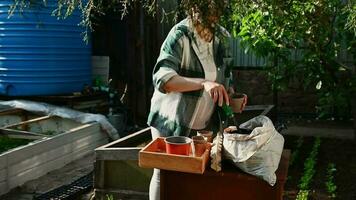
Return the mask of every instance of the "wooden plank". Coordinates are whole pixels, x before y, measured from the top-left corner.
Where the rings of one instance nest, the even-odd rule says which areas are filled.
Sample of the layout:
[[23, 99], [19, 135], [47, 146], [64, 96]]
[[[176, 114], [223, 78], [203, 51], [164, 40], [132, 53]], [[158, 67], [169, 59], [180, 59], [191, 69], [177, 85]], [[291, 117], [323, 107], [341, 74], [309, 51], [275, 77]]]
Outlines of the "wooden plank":
[[9, 190], [7, 182], [3, 181], [2, 183], [0, 180], [0, 195], [2, 195], [8, 192]]
[[18, 123], [22, 121], [21, 116], [13, 115], [7, 115], [5, 116], [1, 116], [0, 119], [0, 127], [1, 127], [13, 124]]
[[106, 149], [99, 151], [101, 152], [96, 151], [96, 160], [138, 160], [138, 156], [139, 152], [142, 148], [143, 147], [122, 147], [118, 148], [104, 148]]
[[105, 184], [105, 169], [104, 171], [105, 166], [105, 162], [104, 161], [100, 161], [96, 160], [94, 162], [94, 181], [93, 179], [94, 184], [94, 188], [104, 188]]
[[72, 156], [72, 160], [76, 160], [90, 153], [93, 153], [95, 148], [106, 143], [107, 143], [107, 139], [100, 139], [102, 140], [98, 140], [85, 148], [78, 150], [78, 151], [73, 153]]
[[[15, 115], [6, 115], [0, 116], [0, 127], [8, 126], [19, 123], [23, 121], [26, 121], [30, 119], [37, 118], [39, 117], [39, 115], [31, 114], [19, 115], [21, 114], [17, 115], [13, 114]], [[26, 124], [18, 127], [22, 130], [28, 130], [27, 127], [27, 125]]]
[[93, 126], [98, 126], [100, 129], [100, 125], [97, 123], [91, 123], [87, 124], [84, 124], [80, 126], [72, 128], [73, 129], [68, 130], [68, 132], [74, 132], [82, 130], [85, 128], [87, 128]]
[[25, 111], [21, 109], [14, 108], [11, 108], [7, 109], [0, 111], [0, 116], [8, 115], [17, 114], [23, 114]]
[[100, 147], [95, 150], [95, 151], [99, 151], [104, 150], [107, 148], [112, 147], [117, 147], [132, 143], [133, 143], [140, 139], [141, 138], [151, 137], [151, 127], [147, 127], [147, 128], [141, 130], [132, 134], [131, 134], [119, 139], [107, 144]]
[[76, 151], [76, 149], [81, 149], [81, 148], [86, 146], [92, 143], [94, 142], [92, 141], [97, 141], [99, 140], [106, 139], [107, 142], [108, 140], [106, 136], [102, 134], [91, 134], [87, 136], [80, 139], [76, 140], [71, 143], [73, 147], [73, 151]]
[[14, 138], [24, 139], [35, 140], [41, 139], [45, 137], [49, 137], [46, 135], [40, 134], [26, 131], [10, 129], [6, 129], [0, 128], [0, 134], [6, 135], [7, 137]]
[[12, 129], [4, 128], [0, 128], [0, 132], [1, 134], [10, 135], [28, 135], [37, 136], [48, 137], [48, 135], [46, 135], [38, 133], [31, 132], [27, 131]]
[[89, 145], [87, 145], [79, 149], [77, 149], [71, 154], [70, 159], [72, 161], [76, 160], [90, 153], [93, 153], [95, 148], [101, 145], [102, 145], [108, 141], [107, 138], [103, 138], [105, 139], [99, 139], [93, 142]]
[[0, 170], [0, 182], [5, 181], [7, 178], [7, 169], [5, 168], [1, 169]]
[[267, 115], [274, 107], [274, 105], [267, 105], [267, 106], [264, 110], [260, 115]]
[[245, 111], [253, 111], [258, 110], [265, 111], [263, 110], [268, 109], [272, 106], [273, 109], [274, 105], [249, 105], [245, 107], [244, 110]]
[[12, 133], [14, 134], [7, 134], [7, 137], [15, 139], [20, 139], [35, 140], [39, 140], [45, 137], [40, 136], [26, 135], [20, 134], [16, 134]]
[[[25, 121], [29, 120], [28, 117], [28, 115], [21, 115], [21, 121]], [[26, 123], [25, 125], [21, 125], [20, 128], [20, 130], [28, 130], [28, 126]]]
[[40, 141], [35, 141], [15, 151], [11, 151], [11, 150], [5, 154], [10, 154], [11, 152], [11, 155], [8, 160], [9, 165], [20, 162], [23, 160], [41, 153], [47, 150], [53, 149], [54, 146], [62, 146], [72, 142], [87, 135], [95, 134], [99, 134], [106, 135], [101, 132], [100, 127], [98, 123], [93, 123], [95, 124], [87, 124], [79, 129], [75, 128], [68, 132], [54, 136], [50, 138], [45, 138], [44, 140]]
[[72, 151], [72, 144], [68, 144], [61, 147], [54, 149], [50, 151], [44, 150], [45, 153], [39, 154], [40, 155], [35, 155], [22, 161], [18, 163], [14, 163], [13, 165], [8, 165], [9, 176], [15, 176], [16, 174], [20, 174], [31, 169], [34, 169], [39, 166], [43, 165], [48, 162], [49, 162], [57, 157], [61, 157], [65, 155], [70, 154]]
[[80, 123], [67, 119], [66, 119], [55, 117], [56, 118], [51, 118], [46, 120], [28, 124], [28, 129], [25, 130], [32, 132], [41, 133], [45, 134], [47, 132], [52, 132], [56, 133], [52, 135], [55, 135], [67, 132], [71, 129], [82, 125], [84, 124]]
[[7, 167], [8, 163], [8, 156], [5, 154], [0, 154], [0, 169], [2, 169], [6, 167]]
[[[77, 153], [87, 148], [90, 150], [90, 148], [94, 148], [107, 142], [107, 139], [105, 138], [100, 137], [96, 136], [88, 136], [85, 141], [83, 140], [84, 145], [77, 145], [77, 143], [72, 143], [67, 145], [63, 148], [58, 148], [48, 153], [43, 154], [35, 157], [36, 158], [31, 158], [32, 162], [24, 162], [17, 164], [9, 170], [9, 175], [14, 175], [21, 172], [31, 168], [34, 168], [52, 160], [57, 157], [65, 156], [65, 155], [69, 154], [73, 154], [71, 161], [79, 158], [83, 155]], [[41, 162], [33, 162], [37, 160], [37, 161], [40, 160]], [[51, 155], [49, 154], [53, 154], [53, 156]], [[63, 151], [64, 153], [60, 152]]]
[[104, 178], [104, 184], [102, 189], [106, 189], [110, 188], [139, 191], [148, 191], [151, 178], [152, 177], [153, 169], [148, 169], [142, 168], [138, 166], [138, 161], [103, 161], [104, 169], [103, 177], [98, 177], [100, 179]]
[[17, 123], [18, 124], [12, 124], [7, 126], [1, 127], [5, 129], [6, 129], [18, 126], [25, 125], [32, 123], [41, 121], [46, 120], [50, 118], [52, 118], [55, 116], [51, 116], [47, 115], [47, 116], [40, 117], [25, 121]]
[[11, 189], [18, 186], [19, 185], [21, 185], [27, 181], [38, 178], [39, 177], [53, 170], [60, 168], [69, 163], [79, 158], [84, 156], [89, 153], [94, 152], [95, 147], [101, 144], [107, 140], [105, 139], [103, 140], [99, 140], [94, 143], [83, 148], [75, 152], [69, 153], [63, 156], [54, 158], [53, 160], [46, 162], [41, 165], [34, 168], [29, 169], [25, 171], [14, 175], [15, 176], [10, 176], [8, 180], [9, 186], [10, 190]]
[[51, 138], [47, 138], [42, 141], [35, 141], [32, 143], [25, 146], [20, 149], [18, 149], [15, 151], [11, 151], [11, 156], [9, 162], [9, 164], [17, 163], [23, 160], [36, 155], [53, 148], [54, 146], [58, 146], [68, 144], [71, 140], [67, 137], [73, 137], [74, 140], [76, 137], [76, 135], [73, 135], [68, 133], [69, 134], [58, 135]]
[[34, 168], [52, 160], [57, 157], [60, 157], [67, 154], [79, 151], [84, 148], [91, 145], [97, 141], [103, 139], [103, 136], [98, 134], [93, 134], [72, 142], [68, 144], [59, 146], [52, 146], [52, 149], [44, 149], [42, 153], [33, 156], [23, 160], [8, 167], [9, 172], [9, 176], [12, 176], [20, 173], [29, 169]]

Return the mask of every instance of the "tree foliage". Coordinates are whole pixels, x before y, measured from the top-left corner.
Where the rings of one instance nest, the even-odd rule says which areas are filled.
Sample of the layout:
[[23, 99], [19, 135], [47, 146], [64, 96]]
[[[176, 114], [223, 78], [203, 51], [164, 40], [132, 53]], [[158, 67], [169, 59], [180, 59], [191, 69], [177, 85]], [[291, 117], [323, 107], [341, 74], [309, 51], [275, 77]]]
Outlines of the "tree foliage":
[[[272, 67], [268, 74], [275, 89], [281, 90], [287, 87], [289, 81], [298, 80], [307, 88], [312, 86], [318, 89], [319, 100], [317, 108], [322, 117], [343, 117], [349, 113], [352, 101], [355, 97], [356, 87], [355, 69], [356, 51], [356, 9], [355, 0], [229, 0], [229, 7], [223, 13], [222, 22], [234, 35], [241, 38], [243, 44], [247, 51], [253, 51], [257, 55], [269, 58]], [[219, 0], [177, 0], [180, 4], [176, 10], [166, 11], [160, 2], [169, 0], [56, 0], [59, 6], [53, 11], [53, 15], [62, 18], [67, 18], [76, 7], [81, 10], [83, 19], [81, 24], [89, 30], [93, 29], [93, 17], [105, 13], [109, 9], [119, 12], [124, 17], [130, 10], [132, 6], [137, 5], [143, 6], [148, 13], [154, 15], [159, 11], [163, 18], [168, 15], [173, 15], [175, 20], [180, 13], [189, 13], [193, 4], [206, 10], [212, 1], [220, 5]], [[14, 0], [14, 4], [10, 10], [21, 9], [28, 7], [32, 3], [41, 2], [45, 5], [48, 0]], [[346, 55], [352, 58], [351, 62], [344, 62], [340, 57]]]
[[[230, 11], [227, 23], [235, 35], [241, 38], [245, 48], [254, 52], [258, 55], [268, 57], [273, 68], [269, 71], [269, 76], [275, 89], [282, 90], [286, 88], [290, 82], [297, 80], [303, 84], [305, 88], [317, 87], [319, 100], [317, 108], [322, 117], [350, 117], [351, 104], [355, 97], [356, 87], [355, 69], [356, 53], [356, 29], [355, 6], [354, 1], [328, 0], [256, 0], [252, 1], [242, 0], [231, 0]], [[347, 55], [350, 60], [341, 59]]]

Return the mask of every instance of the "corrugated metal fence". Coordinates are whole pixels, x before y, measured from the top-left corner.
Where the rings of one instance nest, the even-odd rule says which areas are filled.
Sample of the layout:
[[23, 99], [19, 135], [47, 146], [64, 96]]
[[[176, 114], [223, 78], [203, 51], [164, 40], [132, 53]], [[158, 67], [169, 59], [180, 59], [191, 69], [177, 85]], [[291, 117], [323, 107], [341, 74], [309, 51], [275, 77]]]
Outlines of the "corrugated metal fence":
[[[234, 59], [233, 63], [234, 67], [239, 68], [253, 69], [258, 68], [266, 67], [271, 64], [268, 63], [268, 58], [264, 57], [257, 57], [254, 53], [250, 52], [245, 52], [245, 48], [242, 47], [240, 43], [240, 39], [236, 38], [234, 38], [230, 41], [230, 45]], [[354, 71], [355, 69], [355, 63], [356, 61], [350, 53], [344, 48], [339, 52], [337, 60], [345, 65], [349, 67], [352, 67]], [[293, 50], [295, 49], [292, 49], [290, 57], [291, 59], [296, 61], [301, 60], [301, 59], [303, 55], [303, 50], [299, 49]]]
[[234, 38], [230, 40], [230, 45], [234, 59], [233, 64], [234, 67], [243, 68], [250, 68], [263, 67], [267, 66], [267, 58], [264, 58], [258, 57], [254, 54], [251, 52], [245, 52], [245, 48], [242, 47], [240, 43], [240, 39], [236, 38]]

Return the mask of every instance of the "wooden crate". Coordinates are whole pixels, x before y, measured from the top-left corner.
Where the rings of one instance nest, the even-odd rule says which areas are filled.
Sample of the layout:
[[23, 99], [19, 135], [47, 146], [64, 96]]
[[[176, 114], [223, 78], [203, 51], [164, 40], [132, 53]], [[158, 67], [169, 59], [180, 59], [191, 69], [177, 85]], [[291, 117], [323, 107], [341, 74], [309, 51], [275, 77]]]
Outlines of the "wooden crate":
[[151, 128], [147, 128], [142, 130], [95, 149], [94, 178], [94, 194], [96, 200], [107, 200], [107, 195], [112, 195], [116, 199], [123, 199], [127, 200], [134, 199], [148, 199], [148, 195], [149, 185], [153, 170], [141, 168], [138, 165], [138, 159], [139, 151], [151, 141]]
[[207, 148], [205, 152], [201, 156], [197, 157], [191, 155], [187, 156], [183, 155], [175, 155], [166, 153], [164, 138], [158, 138], [149, 144], [139, 152], [139, 166], [146, 168], [154, 168], [184, 172], [201, 174], [204, 173], [207, 164], [210, 157], [210, 148]]
[[[19, 186], [28, 181], [40, 177], [53, 170], [60, 168], [69, 163], [84, 156], [89, 153], [93, 152], [95, 148], [108, 142], [107, 134], [102, 131], [98, 123], [82, 124], [66, 119], [57, 117], [41, 116], [43, 117], [34, 118], [27, 121], [22, 121], [18, 123], [4, 126], [0, 130], [0, 136], [29, 139], [34, 139], [32, 142], [24, 146], [15, 148], [0, 154], [0, 195], [6, 193], [15, 187]], [[33, 131], [45, 132], [49, 129], [59, 131], [54, 135], [46, 135], [42, 133], [30, 132]]]

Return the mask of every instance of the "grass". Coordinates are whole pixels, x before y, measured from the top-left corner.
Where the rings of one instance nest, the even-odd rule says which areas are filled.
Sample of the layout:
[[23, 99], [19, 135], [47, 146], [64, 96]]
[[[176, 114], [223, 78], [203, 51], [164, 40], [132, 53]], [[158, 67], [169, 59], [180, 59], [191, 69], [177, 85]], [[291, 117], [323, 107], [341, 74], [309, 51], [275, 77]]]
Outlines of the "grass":
[[0, 153], [2, 153], [6, 151], [16, 147], [21, 146], [28, 144], [32, 140], [20, 139], [11, 138], [0, 136]]

